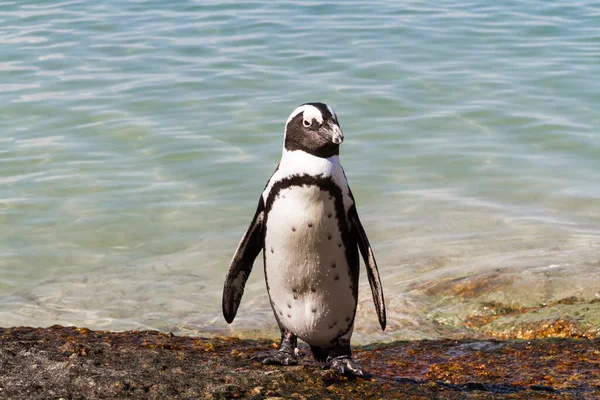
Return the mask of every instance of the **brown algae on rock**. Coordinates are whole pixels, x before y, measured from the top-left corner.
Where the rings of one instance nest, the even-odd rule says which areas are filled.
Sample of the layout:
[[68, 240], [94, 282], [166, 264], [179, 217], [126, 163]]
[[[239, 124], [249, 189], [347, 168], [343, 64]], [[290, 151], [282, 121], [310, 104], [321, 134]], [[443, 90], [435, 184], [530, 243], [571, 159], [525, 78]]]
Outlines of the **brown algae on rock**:
[[320, 368], [312, 359], [306, 346], [300, 349], [300, 365], [291, 367], [265, 366], [252, 360], [252, 356], [270, 349], [275, 343], [271, 340], [245, 341], [240, 339], [184, 337], [150, 331], [109, 332], [55, 326], [48, 328], [0, 328], [0, 397], [15, 399], [72, 398], [204, 398], [213, 399], [236, 398], [263, 399], [271, 397], [307, 399], [338, 398], [468, 399], [527, 398], [539, 399], [600, 398], [600, 339], [550, 339], [523, 341], [515, 340], [461, 340], [405, 341], [354, 347], [354, 357], [372, 376], [367, 379], [351, 379]]

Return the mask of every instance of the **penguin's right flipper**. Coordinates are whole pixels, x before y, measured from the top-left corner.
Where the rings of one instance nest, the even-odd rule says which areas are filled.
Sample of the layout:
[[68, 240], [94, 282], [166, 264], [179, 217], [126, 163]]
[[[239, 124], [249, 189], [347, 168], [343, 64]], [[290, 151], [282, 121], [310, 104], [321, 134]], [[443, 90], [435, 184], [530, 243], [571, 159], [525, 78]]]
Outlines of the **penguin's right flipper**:
[[222, 309], [225, 320], [230, 323], [234, 320], [243, 294], [246, 282], [251, 272], [255, 259], [263, 248], [264, 236], [264, 202], [261, 196], [256, 212], [251, 223], [239, 244], [231, 262], [224, 286], [222, 301]]

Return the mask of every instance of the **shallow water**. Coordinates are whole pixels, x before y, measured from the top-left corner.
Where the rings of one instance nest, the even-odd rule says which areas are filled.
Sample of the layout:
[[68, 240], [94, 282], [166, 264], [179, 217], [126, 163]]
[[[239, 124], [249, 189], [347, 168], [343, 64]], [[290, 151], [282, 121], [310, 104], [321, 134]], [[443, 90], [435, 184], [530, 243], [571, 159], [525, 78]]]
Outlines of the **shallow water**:
[[[600, 296], [600, 82], [600, 7], [595, 3], [449, 1], [369, 2], [199, 2], [119, 1], [92, 2], [0, 1], [0, 325], [49, 325], [57, 323], [108, 329], [155, 329], [192, 334], [261, 334], [276, 332], [262, 278], [262, 262], [257, 262], [235, 323], [227, 326], [220, 313], [221, 286], [230, 258], [254, 211], [260, 193], [280, 158], [284, 120], [299, 103], [322, 100], [335, 107], [346, 137], [341, 157], [379, 264], [388, 305], [389, 329], [380, 333], [364, 275], [355, 338], [360, 341], [437, 337], [461, 330], [461, 321], [484, 300], [530, 306], [574, 295], [588, 300]], [[467, 295], [426, 289], [433, 283], [463, 277], [477, 289]]]

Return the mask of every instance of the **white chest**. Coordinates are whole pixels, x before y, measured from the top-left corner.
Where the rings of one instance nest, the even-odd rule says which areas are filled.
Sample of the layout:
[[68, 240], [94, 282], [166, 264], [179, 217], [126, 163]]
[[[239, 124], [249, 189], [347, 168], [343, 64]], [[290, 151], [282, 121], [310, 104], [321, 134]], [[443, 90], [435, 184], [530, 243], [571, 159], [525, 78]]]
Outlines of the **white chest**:
[[349, 330], [355, 312], [356, 300], [352, 293], [352, 284], [344, 244], [338, 223], [339, 217], [336, 210], [336, 199], [327, 191], [322, 190], [315, 186], [292, 186], [279, 191], [268, 213], [266, 224], [265, 247], [265, 269], [272, 305], [282, 325], [309, 344], [322, 345], [329, 343], [332, 339]]

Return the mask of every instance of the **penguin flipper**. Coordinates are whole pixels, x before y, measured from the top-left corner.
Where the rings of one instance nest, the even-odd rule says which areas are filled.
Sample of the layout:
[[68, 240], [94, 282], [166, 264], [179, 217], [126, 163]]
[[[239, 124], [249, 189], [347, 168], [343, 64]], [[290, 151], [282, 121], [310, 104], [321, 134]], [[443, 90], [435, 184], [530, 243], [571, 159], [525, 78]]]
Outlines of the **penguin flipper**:
[[357, 242], [365, 264], [370, 285], [378, 317], [382, 330], [385, 330], [386, 324], [386, 315], [383, 291], [377, 265], [375, 260], [374, 255], [366, 234], [360, 220], [355, 206], [352, 206], [348, 212], [353, 234]]
[[247, 280], [252, 270], [253, 264], [257, 256], [263, 248], [264, 238], [264, 202], [261, 196], [256, 212], [246, 232], [240, 242], [232, 259], [227, 276], [225, 281], [222, 300], [222, 309], [225, 320], [230, 323], [234, 320], [242, 297]]

